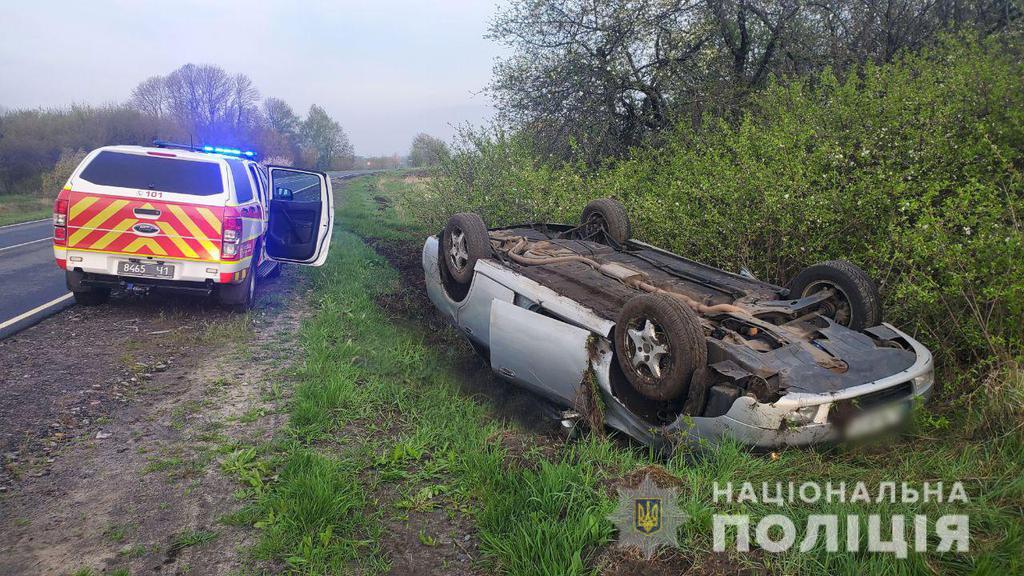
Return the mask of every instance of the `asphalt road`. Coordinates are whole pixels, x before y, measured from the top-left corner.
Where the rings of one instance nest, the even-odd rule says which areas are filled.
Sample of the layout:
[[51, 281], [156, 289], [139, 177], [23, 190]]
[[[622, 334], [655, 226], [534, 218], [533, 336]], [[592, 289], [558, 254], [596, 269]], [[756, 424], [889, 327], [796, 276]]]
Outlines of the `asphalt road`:
[[73, 300], [65, 285], [64, 272], [55, 265], [52, 248], [52, 225], [50, 219], [0, 227], [0, 338], [27, 327], [71, 304]]

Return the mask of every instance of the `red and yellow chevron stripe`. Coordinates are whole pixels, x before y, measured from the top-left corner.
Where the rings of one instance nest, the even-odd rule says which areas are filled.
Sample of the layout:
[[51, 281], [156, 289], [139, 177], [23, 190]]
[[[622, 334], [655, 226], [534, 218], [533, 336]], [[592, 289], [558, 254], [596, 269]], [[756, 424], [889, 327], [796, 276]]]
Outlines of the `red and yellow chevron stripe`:
[[[219, 263], [221, 250], [221, 219], [225, 208], [218, 206], [206, 206], [114, 196], [88, 194], [72, 191], [69, 200], [67, 249], [143, 255]], [[159, 231], [151, 235], [138, 233], [131, 228], [141, 222], [153, 224]], [[160, 213], [155, 217], [146, 217], [155, 211]]]

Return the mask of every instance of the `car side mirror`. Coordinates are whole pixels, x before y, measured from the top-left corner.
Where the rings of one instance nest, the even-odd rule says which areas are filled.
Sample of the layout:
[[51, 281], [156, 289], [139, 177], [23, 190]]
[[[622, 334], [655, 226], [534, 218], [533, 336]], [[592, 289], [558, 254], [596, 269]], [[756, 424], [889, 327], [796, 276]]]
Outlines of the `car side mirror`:
[[274, 193], [274, 199], [281, 200], [292, 201], [294, 196], [292, 189], [281, 187], [277, 187]]

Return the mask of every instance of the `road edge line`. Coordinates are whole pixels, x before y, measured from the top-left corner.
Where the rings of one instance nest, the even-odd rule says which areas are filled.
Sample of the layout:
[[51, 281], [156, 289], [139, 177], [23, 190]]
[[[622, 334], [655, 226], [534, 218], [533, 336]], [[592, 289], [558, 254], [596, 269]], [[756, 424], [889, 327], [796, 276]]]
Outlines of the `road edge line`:
[[15, 324], [64, 301], [73, 297], [73, 293], [69, 292], [49, 302], [45, 303], [8, 320], [0, 323], [0, 331], [1, 331]]
[[30, 224], [42, 222], [47, 221], [53, 218], [44, 218], [42, 219], [29, 221], [21, 222], [10, 224], [0, 226], [0, 229], [3, 229], [11, 227]]
[[0, 247], [0, 252], [28, 245], [50, 240], [52, 240], [52, 237], [48, 237], [39, 239], [9, 246], [4, 247]]

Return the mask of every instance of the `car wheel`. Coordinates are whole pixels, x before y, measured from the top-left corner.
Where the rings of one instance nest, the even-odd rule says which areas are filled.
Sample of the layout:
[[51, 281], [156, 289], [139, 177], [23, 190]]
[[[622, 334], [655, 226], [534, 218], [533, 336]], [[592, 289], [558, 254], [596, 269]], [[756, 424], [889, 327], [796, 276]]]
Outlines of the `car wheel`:
[[641, 294], [626, 303], [615, 326], [615, 351], [620, 366], [627, 379], [638, 393], [653, 400], [667, 401], [686, 396], [693, 373], [707, 364], [707, 347], [698, 316], [681, 301], [666, 294]]
[[446, 268], [453, 279], [460, 284], [469, 284], [472, 279], [475, 265], [478, 259], [490, 257], [492, 253], [489, 237], [486, 226], [480, 216], [474, 213], [459, 213], [450, 217], [442, 235], [442, 254]]
[[78, 305], [85, 306], [96, 306], [104, 304], [109, 300], [110, 290], [101, 288], [92, 288], [87, 291], [76, 291], [72, 292], [75, 301]]
[[580, 224], [585, 237], [594, 237], [603, 231], [605, 235], [619, 245], [624, 244], [631, 236], [631, 226], [628, 214], [623, 204], [611, 198], [602, 198], [590, 202], [584, 209], [581, 215]]
[[242, 313], [246, 312], [251, 309], [255, 301], [256, 271], [255, 267], [251, 266], [248, 270], [245, 280], [238, 284], [223, 284], [218, 287], [217, 294], [219, 303], [235, 312]]
[[809, 296], [824, 290], [831, 290], [834, 294], [821, 304], [818, 312], [839, 324], [855, 330], [860, 330], [880, 324], [882, 320], [881, 298], [875, 285], [865, 271], [850, 262], [843, 260], [831, 260], [810, 266], [801, 271], [790, 283], [790, 297], [795, 299]]

